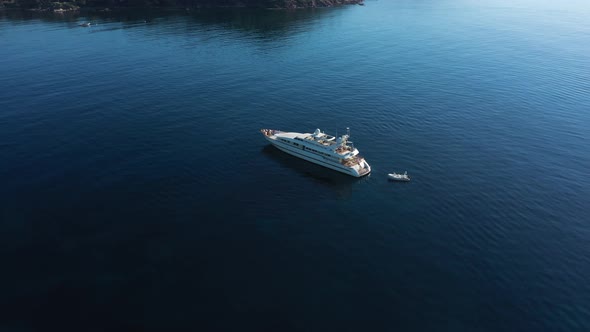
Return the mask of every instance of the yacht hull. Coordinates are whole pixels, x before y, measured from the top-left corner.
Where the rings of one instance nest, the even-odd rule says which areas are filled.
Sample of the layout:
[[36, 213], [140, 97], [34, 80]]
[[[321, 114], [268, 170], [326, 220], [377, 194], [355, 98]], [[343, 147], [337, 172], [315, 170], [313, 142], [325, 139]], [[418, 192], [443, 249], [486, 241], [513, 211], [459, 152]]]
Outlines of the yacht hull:
[[351, 167], [347, 167], [339, 163], [329, 159], [308, 152], [302, 149], [298, 149], [271, 138], [269, 137], [265, 137], [273, 146], [284, 152], [299, 158], [315, 164], [349, 175], [355, 177], [361, 177], [366, 175], [370, 173], [370, 166], [367, 164], [369, 171], [365, 173], [361, 174], [357, 171]]

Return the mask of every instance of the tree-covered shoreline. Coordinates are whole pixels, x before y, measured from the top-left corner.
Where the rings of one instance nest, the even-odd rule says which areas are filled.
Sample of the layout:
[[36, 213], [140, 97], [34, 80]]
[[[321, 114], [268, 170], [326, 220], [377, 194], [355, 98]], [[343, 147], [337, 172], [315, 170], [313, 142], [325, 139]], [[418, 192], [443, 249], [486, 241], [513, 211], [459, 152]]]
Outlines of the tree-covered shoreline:
[[61, 12], [66, 11], [73, 11], [83, 8], [102, 8], [106, 9], [113, 8], [142, 7], [165, 7], [188, 8], [209, 8], [230, 7], [259, 8], [287, 8], [291, 9], [300, 8], [328, 7], [351, 4], [362, 4], [364, 0], [76, 0], [55, 2], [50, 0], [14, 0], [10, 2], [4, 2], [4, 6], [8, 8], [20, 8], [32, 10]]

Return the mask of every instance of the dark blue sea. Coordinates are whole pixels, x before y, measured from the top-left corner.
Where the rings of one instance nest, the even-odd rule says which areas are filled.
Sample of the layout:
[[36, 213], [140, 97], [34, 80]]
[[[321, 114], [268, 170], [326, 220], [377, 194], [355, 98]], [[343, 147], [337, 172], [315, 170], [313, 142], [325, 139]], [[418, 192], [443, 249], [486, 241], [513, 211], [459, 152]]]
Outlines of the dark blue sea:
[[[235, 9], [211, 10], [90, 10], [62, 15], [0, 10], [0, 331], [590, 331], [590, 3], [586, 1], [367, 0], [366, 5], [295, 11]], [[258, 130], [262, 127], [307, 133], [319, 128], [331, 134], [342, 133], [350, 126], [352, 139], [374, 171], [360, 180], [293, 158], [268, 145]], [[386, 173], [408, 170], [411, 183], [388, 183]]]

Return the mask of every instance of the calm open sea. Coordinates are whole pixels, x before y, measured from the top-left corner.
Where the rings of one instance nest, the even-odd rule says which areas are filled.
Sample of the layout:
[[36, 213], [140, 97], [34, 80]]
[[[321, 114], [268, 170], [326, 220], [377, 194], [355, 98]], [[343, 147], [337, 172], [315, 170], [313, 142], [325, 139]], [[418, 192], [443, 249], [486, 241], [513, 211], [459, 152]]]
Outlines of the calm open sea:
[[[0, 10], [0, 331], [490, 331], [590, 331], [590, 61], [590, 2], [582, 1], [379, 0], [360, 6], [294, 11], [235, 10], [82, 12], [63, 16]], [[258, 131], [261, 127], [310, 133], [317, 128], [339, 135], [351, 126], [352, 140], [374, 169], [371, 175], [357, 180], [289, 156], [268, 145]], [[414, 180], [408, 184], [387, 182], [386, 173], [407, 170]], [[90, 20], [92, 27], [77, 26]]]

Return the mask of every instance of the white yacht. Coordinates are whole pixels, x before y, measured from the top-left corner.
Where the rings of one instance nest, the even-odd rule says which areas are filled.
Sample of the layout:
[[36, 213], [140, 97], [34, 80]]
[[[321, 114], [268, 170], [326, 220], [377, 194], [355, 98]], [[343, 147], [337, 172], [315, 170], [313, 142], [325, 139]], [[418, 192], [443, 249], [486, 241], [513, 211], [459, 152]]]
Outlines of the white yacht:
[[313, 134], [308, 133], [286, 132], [269, 129], [261, 129], [262, 134], [272, 145], [285, 152], [313, 163], [356, 177], [361, 177], [370, 173], [371, 168], [364, 158], [359, 155], [359, 151], [348, 140], [350, 136], [349, 131], [340, 137], [331, 136], [324, 133], [317, 128]]

